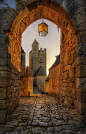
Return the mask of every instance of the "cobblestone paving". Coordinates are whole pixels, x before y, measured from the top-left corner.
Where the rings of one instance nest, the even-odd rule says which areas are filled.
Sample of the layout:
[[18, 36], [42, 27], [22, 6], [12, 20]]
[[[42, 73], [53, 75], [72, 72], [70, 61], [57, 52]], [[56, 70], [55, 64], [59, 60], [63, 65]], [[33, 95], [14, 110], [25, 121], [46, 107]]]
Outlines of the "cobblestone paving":
[[18, 108], [13, 112], [9, 122], [5, 125], [0, 125], [0, 134], [86, 134], [86, 130], [85, 126], [81, 125], [77, 120], [77, 112], [74, 110], [71, 111], [59, 104], [59, 103], [58, 99], [47, 95], [39, 95], [41, 96], [37, 96], [26, 98], [20, 98], [20, 104]]

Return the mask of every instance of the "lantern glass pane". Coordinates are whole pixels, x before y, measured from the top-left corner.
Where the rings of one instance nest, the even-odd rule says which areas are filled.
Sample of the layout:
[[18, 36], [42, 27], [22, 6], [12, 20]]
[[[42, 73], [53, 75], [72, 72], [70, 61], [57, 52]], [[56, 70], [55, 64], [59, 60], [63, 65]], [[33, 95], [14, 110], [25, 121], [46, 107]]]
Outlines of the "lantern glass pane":
[[48, 27], [45, 23], [44, 28], [44, 29], [47, 33], [48, 31]]
[[44, 23], [41, 23], [39, 26], [39, 32], [42, 31], [44, 31]]
[[45, 31], [41, 31], [43, 32], [40, 32], [40, 36], [45, 36]]
[[43, 31], [39, 33], [39, 35], [44, 37], [45, 36], [48, 34], [47, 32]]

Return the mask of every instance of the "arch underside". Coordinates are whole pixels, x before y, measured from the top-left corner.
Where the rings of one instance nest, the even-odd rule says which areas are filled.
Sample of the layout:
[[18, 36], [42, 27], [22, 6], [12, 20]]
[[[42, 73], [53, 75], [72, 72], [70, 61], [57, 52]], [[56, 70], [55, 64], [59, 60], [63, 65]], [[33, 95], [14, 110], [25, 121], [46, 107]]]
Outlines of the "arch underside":
[[[47, 7], [42, 5], [37, 7], [31, 11], [27, 8], [29, 7], [25, 7], [25, 9], [21, 11], [20, 12], [16, 17], [13, 22], [12, 26], [10, 30], [10, 33], [6, 33], [9, 35], [9, 45], [8, 50], [10, 55], [11, 53], [11, 63], [19, 70], [21, 55], [21, 38], [22, 34], [29, 25], [39, 19], [43, 18], [48, 20], [56, 24], [60, 28], [61, 28], [62, 31], [68, 34], [71, 34], [70, 39], [72, 35], [72, 37], [73, 37], [76, 31], [76, 26], [75, 26], [73, 21], [70, 16], [69, 16], [65, 10], [58, 5], [57, 4], [56, 9], [53, 4], [53, 2], [50, 7]], [[17, 61], [16, 58], [13, 57], [17, 57]], [[11, 52], [12, 49], [12, 54]], [[65, 38], [66, 40], [66, 37]]]
[[[50, 5], [50, 7], [41, 5], [38, 4], [36, 8], [30, 11], [29, 7], [25, 7], [16, 17], [13, 22], [12, 26], [10, 30], [10, 33], [6, 33], [9, 35], [9, 39], [8, 52], [11, 56], [11, 64], [19, 71], [20, 71], [21, 55], [21, 40], [22, 34], [29, 25], [39, 19], [43, 18], [48, 20], [56, 24], [60, 29], [61, 27], [61, 42], [60, 59], [60, 79], [61, 87], [60, 85], [61, 95], [61, 103], [65, 103], [67, 105], [71, 106], [74, 102], [75, 92], [75, 88], [77, 87], [73, 87], [75, 83], [76, 80], [74, 71], [76, 70], [75, 61], [75, 53], [76, 37], [75, 32], [76, 34], [76, 27], [73, 21], [66, 11], [63, 8], [56, 4], [56, 5], [52, 2]], [[67, 94], [67, 98], [65, 95], [64, 97], [64, 90], [66, 95]], [[74, 89], [74, 93], [72, 93], [72, 88]], [[70, 86], [68, 83], [70, 82], [71, 83]], [[69, 85], [66, 87], [63, 85], [65, 85]], [[70, 90], [70, 92], [68, 95], [67, 93], [69, 92]], [[68, 101], [70, 101], [69, 105], [68, 102]], [[72, 73], [73, 75], [70, 74]], [[73, 65], [73, 69], [72, 67]]]

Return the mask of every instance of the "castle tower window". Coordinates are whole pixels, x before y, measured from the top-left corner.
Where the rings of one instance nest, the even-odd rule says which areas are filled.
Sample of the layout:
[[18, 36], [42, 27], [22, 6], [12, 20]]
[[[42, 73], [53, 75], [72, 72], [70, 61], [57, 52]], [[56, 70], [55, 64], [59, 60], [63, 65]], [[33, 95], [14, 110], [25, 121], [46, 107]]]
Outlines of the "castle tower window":
[[40, 58], [39, 63], [43, 63], [43, 59]]
[[38, 25], [39, 29], [39, 36], [41, 36], [45, 37], [48, 33], [48, 25], [47, 24], [43, 22], [44, 23], [42, 23]]

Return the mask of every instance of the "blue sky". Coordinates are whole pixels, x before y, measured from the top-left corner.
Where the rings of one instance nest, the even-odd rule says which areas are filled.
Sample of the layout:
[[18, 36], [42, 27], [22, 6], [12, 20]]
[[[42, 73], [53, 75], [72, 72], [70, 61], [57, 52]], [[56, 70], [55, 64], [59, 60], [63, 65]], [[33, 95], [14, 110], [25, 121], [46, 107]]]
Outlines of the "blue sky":
[[[54, 62], [56, 58], [54, 57], [60, 53], [60, 32], [58, 32], [58, 30], [57, 25], [56, 25], [53, 23], [45, 19], [44, 18], [44, 22], [48, 25], [48, 34], [44, 37], [40, 37], [38, 31], [38, 24], [42, 23], [42, 20], [38, 20], [33, 23], [23, 32], [22, 37], [22, 46], [24, 50], [26, 53], [26, 66], [29, 66], [29, 53], [32, 48], [32, 44], [35, 38], [38, 41], [39, 45], [39, 49], [42, 48], [44, 49], [45, 47], [47, 50], [47, 71], [49, 67], [50, 69], [50, 67]], [[48, 71], [47, 72], [48, 74]]]

